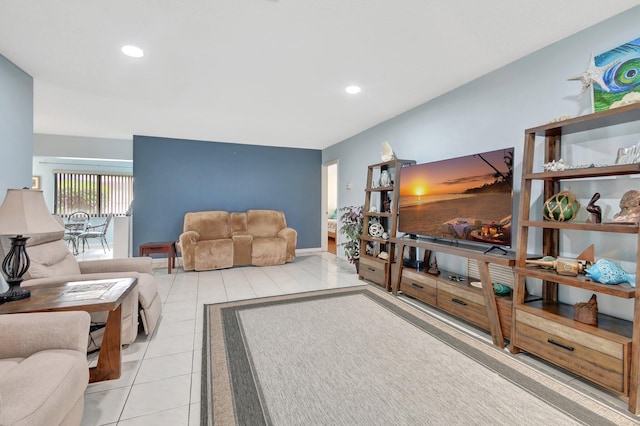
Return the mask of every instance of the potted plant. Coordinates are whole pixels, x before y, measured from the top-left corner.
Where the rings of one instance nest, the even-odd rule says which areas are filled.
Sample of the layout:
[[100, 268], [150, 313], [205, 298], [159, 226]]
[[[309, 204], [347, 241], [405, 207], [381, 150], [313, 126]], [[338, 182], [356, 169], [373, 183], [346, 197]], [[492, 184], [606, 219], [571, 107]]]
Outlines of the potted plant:
[[347, 237], [347, 241], [340, 244], [343, 247], [345, 255], [348, 261], [356, 265], [356, 271], [358, 272], [359, 267], [360, 247], [360, 239], [363, 231], [364, 213], [364, 206], [349, 206], [338, 209], [341, 213], [340, 218], [340, 233], [345, 235]]

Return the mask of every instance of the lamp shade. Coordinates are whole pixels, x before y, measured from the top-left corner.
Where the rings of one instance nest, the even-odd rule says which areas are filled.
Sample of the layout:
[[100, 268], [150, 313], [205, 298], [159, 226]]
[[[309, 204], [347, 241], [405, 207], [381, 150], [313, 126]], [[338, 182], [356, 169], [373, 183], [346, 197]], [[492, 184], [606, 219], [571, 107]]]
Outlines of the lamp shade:
[[6, 196], [0, 208], [0, 235], [28, 235], [62, 231], [63, 229], [56, 221], [51, 214], [46, 204], [41, 190], [21, 189], [8, 189]]

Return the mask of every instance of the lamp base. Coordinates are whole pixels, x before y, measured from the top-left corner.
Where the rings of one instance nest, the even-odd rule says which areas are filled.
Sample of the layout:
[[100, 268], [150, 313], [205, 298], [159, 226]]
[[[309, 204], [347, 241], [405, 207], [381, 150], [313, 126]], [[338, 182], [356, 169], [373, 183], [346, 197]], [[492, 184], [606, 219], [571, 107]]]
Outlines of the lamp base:
[[20, 287], [20, 283], [9, 283], [9, 289], [5, 292], [0, 294], [0, 303], [20, 300], [25, 299], [30, 297], [30, 291], [24, 289]]

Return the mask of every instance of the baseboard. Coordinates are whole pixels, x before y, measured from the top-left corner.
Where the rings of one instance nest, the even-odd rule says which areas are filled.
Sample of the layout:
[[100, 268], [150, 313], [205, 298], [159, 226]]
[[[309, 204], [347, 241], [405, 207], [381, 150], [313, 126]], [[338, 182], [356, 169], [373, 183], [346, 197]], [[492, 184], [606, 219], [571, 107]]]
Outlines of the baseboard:
[[319, 248], [314, 248], [296, 249], [296, 252], [295, 250], [296, 255], [301, 254], [305, 254], [317, 252], [321, 252], [322, 250], [322, 248], [318, 247]]

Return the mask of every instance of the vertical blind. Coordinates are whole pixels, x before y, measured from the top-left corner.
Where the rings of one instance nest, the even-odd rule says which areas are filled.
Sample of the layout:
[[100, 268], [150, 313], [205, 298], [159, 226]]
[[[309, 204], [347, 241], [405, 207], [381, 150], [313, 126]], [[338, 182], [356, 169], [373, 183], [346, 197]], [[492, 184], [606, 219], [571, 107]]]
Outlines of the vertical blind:
[[56, 214], [65, 217], [76, 211], [85, 211], [91, 216], [105, 216], [110, 213], [121, 215], [125, 214], [133, 198], [133, 177], [122, 175], [107, 175], [67, 172], [54, 173], [55, 179], [55, 204], [54, 209]]

